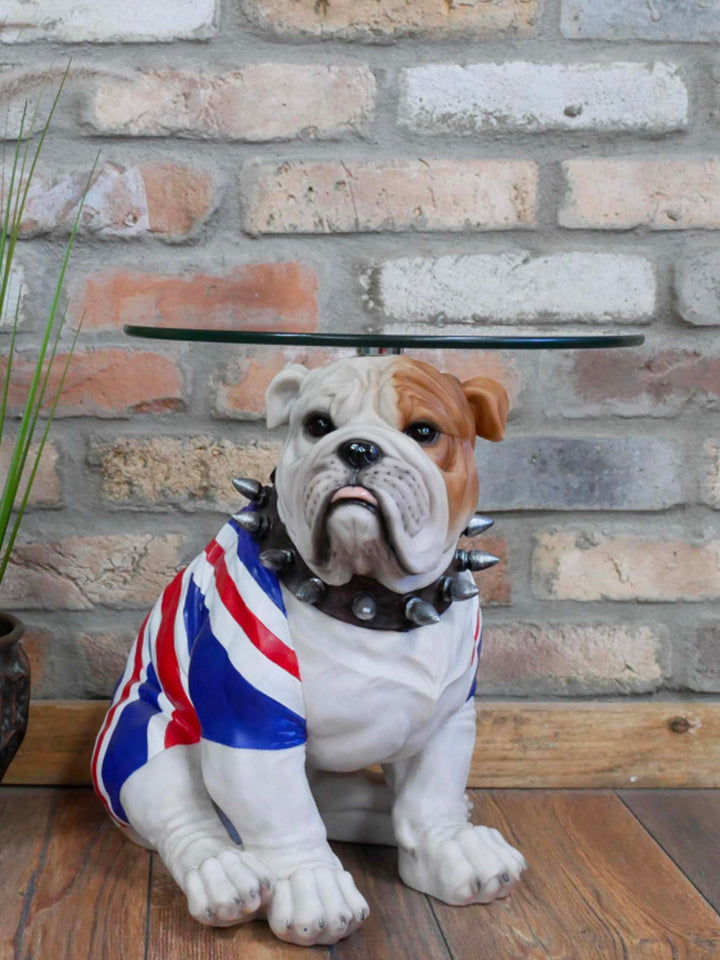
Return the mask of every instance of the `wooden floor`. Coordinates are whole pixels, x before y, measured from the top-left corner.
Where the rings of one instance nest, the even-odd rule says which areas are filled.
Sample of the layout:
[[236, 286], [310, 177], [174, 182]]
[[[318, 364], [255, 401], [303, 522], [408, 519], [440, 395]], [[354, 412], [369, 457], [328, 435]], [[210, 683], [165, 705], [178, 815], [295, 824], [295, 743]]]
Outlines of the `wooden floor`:
[[449, 907], [404, 887], [397, 877], [391, 848], [335, 847], [371, 906], [371, 916], [360, 931], [338, 945], [307, 950], [278, 943], [262, 921], [226, 930], [206, 929], [188, 918], [183, 898], [157, 858], [121, 838], [87, 788], [0, 788], [0, 960], [268, 960], [307, 956], [363, 960], [514, 960], [518, 958], [556, 958], [602, 960], [613, 958], [720, 958], [720, 791], [473, 791], [477, 820], [498, 828], [522, 851], [531, 866], [522, 884], [509, 900], [465, 909]]

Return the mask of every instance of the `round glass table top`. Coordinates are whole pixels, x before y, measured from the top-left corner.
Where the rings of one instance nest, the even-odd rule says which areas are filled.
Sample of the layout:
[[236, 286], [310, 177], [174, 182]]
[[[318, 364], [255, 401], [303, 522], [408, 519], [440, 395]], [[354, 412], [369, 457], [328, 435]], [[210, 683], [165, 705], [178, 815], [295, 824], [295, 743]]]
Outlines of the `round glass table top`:
[[124, 325], [124, 333], [134, 337], [180, 341], [249, 344], [319, 346], [358, 348], [386, 348], [390, 350], [414, 348], [483, 349], [580, 349], [629, 347], [642, 345], [646, 338], [640, 334], [531, 336], [484, 336], [476, 335], [460, 336], [446, 335], [313, 333], [298, 333], [242, 330], [159, 327], [136, 325]]

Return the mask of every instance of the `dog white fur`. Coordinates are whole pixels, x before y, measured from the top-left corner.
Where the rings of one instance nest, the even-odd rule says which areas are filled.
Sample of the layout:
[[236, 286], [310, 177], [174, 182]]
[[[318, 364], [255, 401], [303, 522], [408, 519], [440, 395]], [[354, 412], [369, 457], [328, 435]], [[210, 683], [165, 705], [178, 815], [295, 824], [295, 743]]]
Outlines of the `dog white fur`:
[[[402, 632], [371, 630], [332, 618], [283, 589], [289, 628], [299, 662], [307, 723], [308, 743], [283, 750], [239, 749], [203, 739], [196, 745], [177, 745], [153, 757], [125, 781], [120, 796], [137, 841], [157, 850], [187, 897], [191, 914], [204, 924], [229, 925], [265, 915], [278, 938], [303, 945], [333, 943], [355, 931], [369, 913], [367, 903], [331, 849], [327, 839], [397, 844], [400, 876], [409, 885], [453, 905], [483, 903], [508, 894], [526, 865], [521, 855], [494, 829], [469, 824], [465, 791], [474, 742], [475, 708], [468, 694], [477, 663], [472, 654], [478, 601], [454, 602], [437, 623]], [[508, 403], [501, 386], [481, 379], [464, 384], [402, 356], [346, 359], [312, 372], [292, 365], [277, 376], [267, 391], [268, 426], [290, 425], [276, 473], [279, 514], [304, 561], [328, 584], [344, 584], [355, 574], [371, 576], [401, 594], [435, 581], [447, 566], [478, 499], [473, 450], [475, 434], [501, 440]], [[375, 444], [382, 456], [358, 472], [337, 455], [342, 444], [356, 437]], [[350, 497], [327, 514], [323, 507], [336, 492], [360, 486], [370, 491], [380, 510], [369, 510]], [[437, 440], [421, 444], [405, 431], [420, 420], [438, 427]], [[308, 434], [308, 417], [322, 413], [333, 430], [319, 437]], [[234, 844], [216, 813], [216, 803], [243, 839], [241, 848]], [[381, 763], [386, 781], [372, 780], [362, 768]], [[326, 523], [327, 554], [318, 554], [318, 524]]]

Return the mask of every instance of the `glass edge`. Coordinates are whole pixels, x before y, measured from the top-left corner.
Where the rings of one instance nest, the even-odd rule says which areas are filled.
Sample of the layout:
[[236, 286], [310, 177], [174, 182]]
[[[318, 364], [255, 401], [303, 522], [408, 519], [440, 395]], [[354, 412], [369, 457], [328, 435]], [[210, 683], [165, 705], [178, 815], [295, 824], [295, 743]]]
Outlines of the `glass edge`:
[[603, 348], [641, 346], [645, 341], [645, 336], [640, 334], [536, 335], [519, 336], [469, 335], [450, 336], [432, 335], [307, 333], [303, 334], [289, 332], [209, 330], [193, 328], [153, 327], [143, 325], [127, 324], [122, 329], [126, 335], [137, 338], [191, 342], [234, 343], [241, 345], [287, 345], [352, 347], [373, 346], [395, 346], [411, 348], [487, 349], [564, 349]]

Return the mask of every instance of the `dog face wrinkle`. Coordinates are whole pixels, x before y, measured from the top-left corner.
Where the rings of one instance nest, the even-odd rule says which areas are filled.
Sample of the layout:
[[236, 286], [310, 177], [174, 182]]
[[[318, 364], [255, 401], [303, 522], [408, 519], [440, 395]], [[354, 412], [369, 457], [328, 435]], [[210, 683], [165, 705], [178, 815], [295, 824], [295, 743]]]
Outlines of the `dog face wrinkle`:
[[[427, 377], [423, 366], [399, 357], [350, 358], [310, 372], [303, 381], [289, 415], [289, 431], [277, 470], [278, 508], [290, 536], [306, 562], [325, 583], [344, 584], [355, 574], [370, 574], [392, 589], [401, 589], [410, 582], [429, 581], [447, 565], [458, 536], [476, 505], [477, 487], [472, 442], [463, 435], [474, 436], [469, 408], [450, 380], [437, 383]], [[377, 446], [380, 456], [358, 470], [342, 460], [338, 452], [345, 442], [361, 439]], [[419, 419], [421, 414], [442, 429], [436, 444], [423, 446], [402, 432], [409, 418]], [[378, 500], [377, 512], [350, 499], [329, 509], [332, 496], [342, 487], [365, 486]], [[303, 427], [310, 414], [322, 414], [330, 419], [335, 429], [317, 439]], [[403, 388], [411, 398], [399, 394]]]

